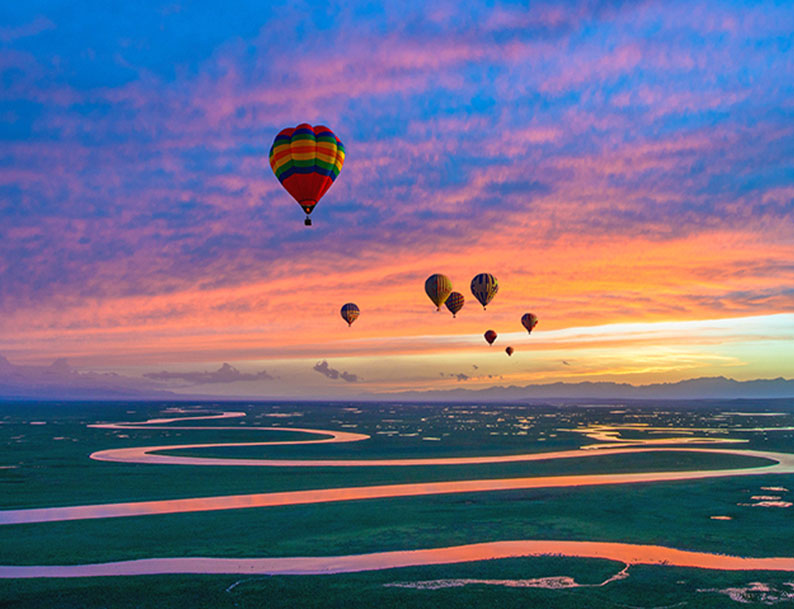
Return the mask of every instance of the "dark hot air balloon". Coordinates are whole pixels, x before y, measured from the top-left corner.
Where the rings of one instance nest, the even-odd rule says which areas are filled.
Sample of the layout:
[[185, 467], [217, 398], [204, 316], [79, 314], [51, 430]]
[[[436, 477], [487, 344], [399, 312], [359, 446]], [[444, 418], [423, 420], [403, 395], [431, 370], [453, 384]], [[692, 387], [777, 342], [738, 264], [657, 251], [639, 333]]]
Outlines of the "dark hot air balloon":
[[538, 319], [536, 315], [532, 313], [525, 313], [520, 320], [522, 324], [528, 332], [530, 334], [537, 324], [538, 323]]
[[498, 291], [498, 281], [494, 276], [488, 273], [481, 273], [474, 277], [471, 282], [471, 290], [476, 299], [482, 304], [483, 308], [491, 301]]
[[449, 311], [453, 314], [453, 319], [456, 315], [456, 313], [460, 311], [464, 304], [464, 297], [461, 293], [457, 292], [451, 292], [445, 302], [445, 304]]
[[497, 337], [497, 333], [492, 330], [488, 330], [484, 333], [484, 337], [490, 346], [491, 345], [493, 344]]
[[433, 274], [425, 281], [425, 289], [426, 293], [433, 303], [437, 306], [437, 310], [440, 310], [440, 306], [444, 304], [452, 291], [452, 284], [448, 277], [442, 274]]
[[312, 126], [306, 122], [294, 128], [283, 129], [276, 137], [270, 150], [269, 159], [274, 173], [285, 189], [299, 204], [306, 214], [305, 223], [307, 227], [311, 225], [310, 215], [317, 203], [330, 187], [340, 173], [345, 157], [345, 148], [331, 130], [323, 126]]
[[507, 346], [509, 347], [506, 347], [505, 352], [509, 355], [507, 356], [512, 356], [513, 352], [514, 354], [514, 348], [511, 346]]
[[342, 318], [347, 322], [349, 327], [353, 325], [351, 324], [358, 318], [360, 314], [360, 310], [358, 306], [354, 303], [347, 303], [342, 306], [340, 313]]

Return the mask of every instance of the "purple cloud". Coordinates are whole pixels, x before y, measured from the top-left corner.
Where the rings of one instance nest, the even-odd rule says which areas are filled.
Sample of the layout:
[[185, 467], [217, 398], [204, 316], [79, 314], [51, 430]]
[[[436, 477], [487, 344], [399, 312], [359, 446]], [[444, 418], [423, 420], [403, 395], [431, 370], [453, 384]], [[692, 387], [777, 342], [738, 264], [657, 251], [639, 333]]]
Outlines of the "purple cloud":
[[[150, 322], [201, 318], [200, 297], [141, 312], [138, 303], [159, 296], [229, 287], [229, 301], [211, 305], [224, 312], [259, 310], [265, 318], [283, 305], [268, 298], [242, 298], [236, 288], [293, 278], [307, 286], [410, 255], [439, 256], [462, 246], [498, 248], [633, 238], [673, 242], [691, 236], [740, 231], [757, 241], [784, 243], [794, 229], [794, 198], [789, 164], [794, 152], [792, 122], [791, 5], [749, 6], [706, 1], [685, 7], [666, 3], [537, 2], [529, 8], [474, 3], [461, 12], [455, 3], [400, 3], [373, 14], [357, 10], [357, 2], [331, 16], [322, 31], [299, 8], [282, 7], [277, 16], [242, 8], [222, 16], [201, 6], [156, 13], [157, 28], [135, 10], [116, 17], [101, 8], [64, 19], [55, 5], [24, 9], [0, 29], [2, 85], [0, 104], [0, 310], [9, 329], [20, 325], [11, 313], [50, 307], [60, 312], [40, 322], [55, 330], [121, 325], [135, 329]], [[343, 173], [317, 209], [314, 229], [305, 231], [298, 208], [273, 177], [265, 157], [277, 130], [304, 119], [329, 124], [345, 142], [349, 153]], [[789, 306], [790, 271], [775, 272], [792, 253], [782, 247], [771, 257], [746, 263], [778, 283], [741, 296], [747, 307]], [[94, 302], [129, 298], [129, 308], [112, 319], [71, 318], [61, 310], [90, 311]], [[310, 264], [294, 253], [312, 251]], [[736, 290], [712, 297], [719, 304]]]
[[4, 357], [0, 355], [0, 397], [50, 399], [141, 398], [172, 398], [176, 395], [159, 389], [155, 383], [139, 378], [134, 378], [114, 373], [101, 373], [75, 370], [65, 358], [59, 358], [48, 366], [22, 365], [14, 364]]
[[354, 383], [360, 380], [358, 376], [354, 374], [345, 371], [341, 372], [330, 367], [326, 360], [317, 363], [313, 368], [313, 370], [331, 379], [341, 379], [349, 383]]
[[242, 373], [236, 368], [225, 362], [218, 370], [211, 372], [173, 372], [163, 371], [143, 374], [143, 376], [150, 379], [161, 381], [182, 381], [196, 385], [203, 384], [230, 383], [244, 381], [252, 381], [273, 380], [274, 377], [264, 370], [257, 373]]

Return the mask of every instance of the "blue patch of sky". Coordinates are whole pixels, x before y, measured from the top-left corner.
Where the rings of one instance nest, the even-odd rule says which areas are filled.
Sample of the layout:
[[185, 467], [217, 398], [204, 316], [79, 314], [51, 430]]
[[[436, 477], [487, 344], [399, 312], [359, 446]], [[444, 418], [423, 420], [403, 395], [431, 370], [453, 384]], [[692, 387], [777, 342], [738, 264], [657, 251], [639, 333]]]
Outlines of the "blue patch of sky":
[[186, 171], [207, 176], [218, 175], [227, 175], [239, 173], [239, 165], [240, 157], [225, 151], [221, 154], [218, 150], [205, 146], [196, 146], [180, 150], [178, 154], [183, 163], [183, 167]]
[[23, 197], [23, 192], [20, 186], [13, 184], [0, 184], [0, 215], [7, 218], [19, 218], [31, 215], [29, 210], [21, 204]]
[[92, 100], [69, 105], [69, 111], [87, 119], [91, 119], [95, 120], [99, 118], [106, 118], [110, 116], [119, 109], [117, 105], [107, 101], [94, 101]]
[[34, 128], [36, 122], [44, 112], [44, 106], [37, 102], [20, 99], [16, 100], [0, 100], [0, 140], [12, 141], [27, 140], [31, 139], [38, 130]]
[[[53, 78], [81, 89], [121, 85], [138, 77], [140, 67], [167, 81], [194, 75], [215, 78], [226, 68], [209, 60], [222, 49], [231, 48], [245, 83], [272, 83], [277, 74], [286, 81], [292, 79], [288, 66], [274, 64], [322, 52], [330, 40], [341, 48], [358, 32], [396, 34], [413, 42], [432, 39], [437, 33], [452, 37], [461, 32], [474, 36], [464, 39], [504, 43], [565, 34], [570, 36], [559, 51], [602, 53], [640, 37], [664, 48], [681, 46], [694, 54], [728, 45], [736, 64], [667, 70], [640, 68], [606, 79], [595, 73], [563, 93], [539, 93], [539, 85], [559, 69], [558, 61], [532, 62], [511, 69], [498, 61], [465, 62], [452, 69], [466, 80], [460, 91], [431, 85], [420, 93], [366, 95], [346, 102], [339, 132], [343, 140], [369, 142], [400, 138], [430, 139], [410, 130], [420, 121], [431, 125], [434, 117], [484, 117], [502, 125], [556, 124], [570, 109], [605, 113], [604, 100], [642, 84], [657, 85], [671, 91], [727, 91], [753, 84], [760, 91], [777, 91], [776, 96], [753, 95], [749, 101], [699, 112], [684, 108], [649, 123], [643, 119], [644, 108], [635, 100], [629, 108], [610, 109], [629, 119], [617, 132], [627, 141], [643, 136], [659, 136], [728, 122], [753, 125], [760, 115], [779, 122], [791, 119], [791, 112], [776, 107], [784, 93], [793, 90], [778, 73], [786, 60], [775, 55], [791, 49], [791, 34], [744, 40], [718, 32], [705, 34], [684, 23], [673, 32], [664, 32], [663, 20], [650, 15], [630, 31], [628, 26], [611, 22], [609, 13], [583, 19], [573, 16], [554, 27], [504, 28], [488, 35], [480, 26], [496, 5], [489, 3], [452, 13], [440, 22], [428, 22], [422, 5], [337, 4], [316, 12], [314, 2], [290, 7], [250, 2], [223, 8], [214, 3], [141, 5], [94, 2], [62, 3], [8, 3], [1, 11], [8, 26], [24, 25], [43, 15], [55, 24], [55, 28], [11, 42], [10, 47], [31, 52], [46, 66], [57, 56], [61, 67], [51, 68]], [[85, 145], [156, 142], [163, 133], [132, 129], [124, 123], [136, 109], [97, 102], [88, 102], [52, 111], [87, 119], [70, 138]], [[428, 168], [420, 159], [412, 161], [427, 181], [438, 187], [464, 184], [472, 170], [487, 163], [510, 162], [505, 158], [484, 159], [461, 148], [470, 140], [510, 135], [485, 129], [471, 134], [438, 134], [444, 141], [461, 141], [459, 150], [438, 152], [444, 158]], [[234, 172], [234, 155], [266, 155], [269, 140], [259, 149], [254, 143], [259, 132], [273, 134], [283, 125], [270, 124], [264, 116], [259, 129], [244, 127], [251, 137], [245, 146], [229, 150], [222, 158], [210, 148], [191, 148], [181, 153], [188, 172], [207, 175]], [[59, 136], [35, 123], [44, 110], [36, 102], [20, 101], [0, 105], [0, 138], [20, 140]], [[740, 179], [732, 174], [714, 177], [704, 193], [792, 182], [781, 160], [791, 151], [783, 146], [769, 162], [779, 169]], [[594, 125], [573, 142], [559, 145], [558, 152], [591, 153], [603, 147], [600, 137], [606, 129]], [[167, 183], [174, 178], [169, 172], [120, 170], [126, 175], [125, 187], [133, 189]], [[378, 176], [380, 187], [394, 189], [413, 185], [414, 175], [393, 176], [386, 167]], [[92, 128], [91, 120], [112, 118], [114, 112], [120, 116], [119, 127]], [[269, 37], [254, 43], [261, 28], [274, 20], [285, 25], [268, 29]], [[3, 74], [4, 82], [20, 82], [19, 70], [9, 70]], [[509, 85], [497, 94], [489, 86], [495, 77]], [[359, 198], [333, 209], [344, 211], [362, 206]], [[157, 158], [141, 146], [134, 161]], [[237, 119], [247, 118], [259, 109], [239, 108]], [[742, 57], [744, 47], [756, 49], [760, 56]], [[196, 177], [187, 183], [200, 190], [203, 182]], [[349, 160], [356, 157], [355, 147], [349, 147]], [[368, 208], [366, 221], [376, 212]], [[29, 210], [48, 207], [43, 203]]]
[[[785, 165], [780, 165], [746, 175], [740, 184], [735, 187], [738, 194], [747, 194], [758, 191], [764, 191], [771, 188], [789, 186], [794, 183], [794, 169], [789, 158]], [[788, 211], [791, 211], [791, 204], [789, 204]]]
[[34, 53], [41, 58], [57, 56], [61, 62], [61, 76], [74, 87], [83, 88], [119, 86], [137, 78], [137, 68], [144, 68], [165, 80], [175, 80], [178, 68], [197, 75], [205, 60], [215, 52], [217, 47], [230, 39], [254, 37], [262, 25], [278, 13], [274, 4], [257, 2], [237, 3], [234, 8], [212, 2], [192, 3], [187, 6], [171, 2], [157, 3], [120, 3], [84, 0], [72, 3], [7, 3], [17, 5], [14, 10], [6, 12], [7, 24], [19, 26], [31, 22], [38, 17], [45, 17], [54, 23], [55, 28], [14, 41], [13, 48]]
[[13, 67], [4, 69], [0, 74], [0, 86], [7, 91], [13, 87], [21, 84], [25, 82], [26, 74], [23, 70]]

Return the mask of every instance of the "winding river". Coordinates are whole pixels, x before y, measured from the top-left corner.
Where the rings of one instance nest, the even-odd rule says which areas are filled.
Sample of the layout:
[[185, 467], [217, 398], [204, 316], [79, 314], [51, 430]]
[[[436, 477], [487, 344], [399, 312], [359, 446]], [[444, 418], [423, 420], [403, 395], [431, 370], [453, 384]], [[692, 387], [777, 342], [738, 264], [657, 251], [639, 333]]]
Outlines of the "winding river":
[[[140, 423], [102, 423], [89, 427], [116, 430], [129, 429], [285, 431], [323, 436], [318, 439], [262, 442], [152, 446], [104, 450], [91, 454], [93, 460], [135, 463], [207, 466], [305, 467], [366, 467], [431, 466], [501, 463], [591, 457], [632, 452], [700, 452], [756, 457], [769, 461], [769, 465], [728, 469], [508, 478], [351, 487], [168, 500], [132, 502], [0, 511], [0, 525], [5, 525], [293, 505], [442, 494], [687, 480], [737, 476], [794, 473], [794, 454], [724, 448], [660, 448], [644, 444], [658, 444], [658, 440], [626, 442], [624, 446], [593, 450], [577, 450], [484, 457], [356, 460], [263, 460], [189, 457], [159, 454], [163, 451], [215, 447], [308, 444], [361, 441], [370, 438], [364, 434], [303, 428], [266, 427], [211, 427], [162, 425], [189, 420], [222, 419], [246, 416], [241, 412], [226, 412], [219, 415], [151, 419]], [[340, 556], [259, 558], [227, 558], [195, 557], [161, 558], [79, 565], [0, 566], [0, 578], [132, 576], [136, 575], [190, 573], [219, 574], [332, 574], [515, 557], [556, 556], [611, 559], [628, 565], [646, 564], [730, 570], [774, 570], [794, 572], [794, 557], [753, 558], [680, 550], [668, 547], [600, 542], [543, 540], [514, 540], [441, 548]], [[713, 443], [736, 442], [727, 438], [706, 440]]]

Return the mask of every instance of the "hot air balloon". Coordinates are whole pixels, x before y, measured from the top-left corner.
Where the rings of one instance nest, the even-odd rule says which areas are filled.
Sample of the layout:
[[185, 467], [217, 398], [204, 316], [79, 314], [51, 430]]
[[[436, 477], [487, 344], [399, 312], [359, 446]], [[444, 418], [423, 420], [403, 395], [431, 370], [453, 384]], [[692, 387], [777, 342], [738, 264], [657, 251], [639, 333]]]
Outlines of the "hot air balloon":
[[360, 314], [360, 310], [358, 306], [354, 303], [347, 303], [343, 305], [340, 311], [341, 317], [347, 322], [349, 327], [353, 325], [351, 324], [358, 318]]
[[457, 292], [451, 292], [445, 302], [445, 304], [449, 311], [453, 314], [453, 318], [456, 318], [456, 313], [460, 311], [460, 310], [464, 304], [464, 297], [461, 293]]
[[532, 313], [525, 313], [520, 320], [522, 324], [528, 332], [530, 334], [539, 321], [536, 315]]
[[514, 354], [514, 348], [511, 346], [507, 346], [509, 347], [506, 347], [505, 352], [509, 355], [507, 356], [512, 356], [513, 352]]
[[471, 290], [476, 299], [482, 304], [484, 311], [487, 304], [491, 301], [498, 291], [498, 283], [496, 278], [492, 275], [488, 273], [481, 273], [474, 277], [471, 282]]
[[294, 128], [284, 129], [278, 133], [270, 150], [269, 157], [271, 167], [278, 180], [287, 191], [299, 204], [306, 214], [305, 225], [311, 227], [311, 220], [309, 216], [317, 203], [330, 187], [340, 172], [345, 158], [345, 148], [331, 130], [323, 126], [312, 126], [307, 123], [303, 123]]
[[484, 333], [484, 337], [490, 346], [491, 345], [493, 344], [497, 337], [497, 333], [492, 330], [488, 330]]
[[448, 277], [442, 274], [433, 274], [425, 281], [425, 290], [428, 296], [437, 307], [437, 310], [440, 310], [440, 306], [444, 304], [452, 291], [452, 284]]

